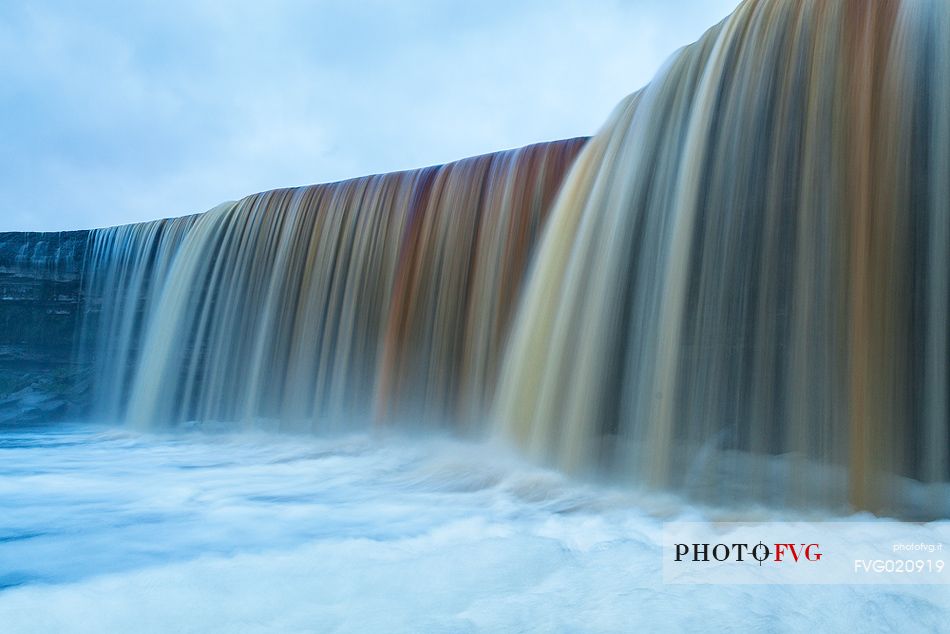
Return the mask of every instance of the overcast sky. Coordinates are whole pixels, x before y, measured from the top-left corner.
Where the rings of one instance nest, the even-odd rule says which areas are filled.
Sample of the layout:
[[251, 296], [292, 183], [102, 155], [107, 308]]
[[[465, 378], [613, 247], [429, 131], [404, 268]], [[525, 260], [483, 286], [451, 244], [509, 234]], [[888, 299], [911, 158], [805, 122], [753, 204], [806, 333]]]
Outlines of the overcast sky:
[[665, 58], [728, 14], [738, 0], [518, 1], [417, 2], [168, 0], [150, 3], [3, 0], [0, 13], [0, 230], [53, 230], [104, 226], [203, 211], [222, 201], [270, 188], [330, 181], [368, 174], [430, 165], [480, 153], [595, 132], [616, 102], [648, 81]]

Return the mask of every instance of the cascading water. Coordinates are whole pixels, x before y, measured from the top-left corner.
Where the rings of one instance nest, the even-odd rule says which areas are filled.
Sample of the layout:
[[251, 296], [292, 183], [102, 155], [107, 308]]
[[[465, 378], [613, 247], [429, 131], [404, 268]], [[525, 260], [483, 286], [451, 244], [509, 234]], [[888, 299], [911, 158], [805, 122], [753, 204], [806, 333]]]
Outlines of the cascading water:
[[92, 382], [94, 402], [98, 404], [96, 414], [118, 421], [123, 413], [124, 399], [137, 364], [145, 317], [155, 311], [160, 289], [168, 274], [170, 266], [184, 238], [195, 222], [197, 215], [108, 228], [91, 232], [87, 242], [83, 290], [87, 314], [80, 341], [81, 354], [95, 370]]
[[[638, 481], [691, 491], [710, 501], [731, 499], [736, 487], [775, 503], [840, 504], [893, 512], [948, 513], [946, 488], [919, 491], [925, 499], [912, 501], [894, 475], [930, 482], [948, 481], [948, 278], [950, 259], [950, 6], [945, 2], [749, 2], [696, 43], [678, 53], [648, 87], [625, 100], [579, 158], [552, 213], [508, 352], [496, 416], [504, 433], [537, 455], [573, 470], [603, 465]], [[785, 453], [780, 464], [752, 457]]]
[[569, 470], [598, 472], [694, 493], [711, 502], [743, 492], [777, 504], [842, 505], [899, 513], [948, 514], [945, 488], [919, 484], [912, 492], [900, 482], [943, 483], [950, 479], [948, 440], [950, 377], [950, 6], [938, 0], [878, 2], [747, 0], [726, 20], [674, 56], [651, 84], [622, 102], [599, 135], [478, 157], [434, 168], [258, 194], [195, 217], [92, 232], [86, 270], [86, 295], [103, 299], [93, 326], [100, 401], [112, 417], [150, 427], [195, 420], [322, 430], [368, 419], [490, 428], [539, 457]]
[[529, 256], [562, 176], [585, 141], [578, 138], [472, 158], [439, 167], [263, 193], [220, 206], [200, 216], [93, 231], [86, 277], [87, 296], [104, 298], [101, 314], [85, 338], [97, 342], [98, 382], [106, 415], [142, 426], [161, 427], [194, 420], [257, 423], [265, 419], [284, 429], [325, 429], [371, 418], [459, 421], [484, 412], [500, 362], [501, 346]]

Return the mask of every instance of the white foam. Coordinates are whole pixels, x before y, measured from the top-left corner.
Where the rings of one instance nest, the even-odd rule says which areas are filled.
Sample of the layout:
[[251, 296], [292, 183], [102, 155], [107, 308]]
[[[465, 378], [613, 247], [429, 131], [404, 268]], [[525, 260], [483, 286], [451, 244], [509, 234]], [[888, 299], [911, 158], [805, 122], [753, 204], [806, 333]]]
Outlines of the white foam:
[[[82, 428], [53, 432], [3, 434], [0, 445], [0, 580], [10, 587], [0, 592], [0, 620], [4, 632], [157, 632], [180, 631], [255, 632], [343, 631], [347, 632], [590, 631], [760, 629], [937, 630], [950, 617], [950, 595], [944, 586], [664, 586], [661, 568], [662, 520], [644, 511], [641, 496], [574, 483], [554, 473], [526, 465], [491, 446], [448, 441], [355, 436], [331, 439], [267, 436], [148, 436]], [[695, 508], [667, 511], [694, 520], [705, 512]]]

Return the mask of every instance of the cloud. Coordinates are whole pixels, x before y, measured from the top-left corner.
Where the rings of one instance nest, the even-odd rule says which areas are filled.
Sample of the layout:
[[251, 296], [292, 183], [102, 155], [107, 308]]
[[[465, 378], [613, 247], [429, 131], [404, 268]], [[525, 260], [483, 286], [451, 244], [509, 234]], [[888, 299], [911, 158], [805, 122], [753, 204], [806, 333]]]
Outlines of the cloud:
[[255, 191], [415, 167], [539, 141], [594, 133], [618, 99], [647, 82], [664, 58], [730, 12], [736, 0], [665, 2], [507, 2], [448, 3], [431, 0], [413, 3], [325, 1], [227, 2], [174, 0], [146, 8], [114, 2], [5, 3], [0, 9], [0, 125], [5, 148], [0, 157], [0, 186], [4, 193], [0, 230], [51, 230], [100, 226], [196, 212]]

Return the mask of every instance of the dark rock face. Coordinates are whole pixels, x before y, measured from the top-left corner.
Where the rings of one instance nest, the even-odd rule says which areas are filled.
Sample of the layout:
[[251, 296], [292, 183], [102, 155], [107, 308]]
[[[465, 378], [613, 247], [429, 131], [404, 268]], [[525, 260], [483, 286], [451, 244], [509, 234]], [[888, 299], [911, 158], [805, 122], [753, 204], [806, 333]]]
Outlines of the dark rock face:
[[85, 409], [89, 370], [80, 358], [78, 339], [84, 317], [82, 289], [82, 269], [89, 231], [73, 231], [53, 233], [0, 232], [0, 424], [29, 423], [59, 420], [78, 415]]

